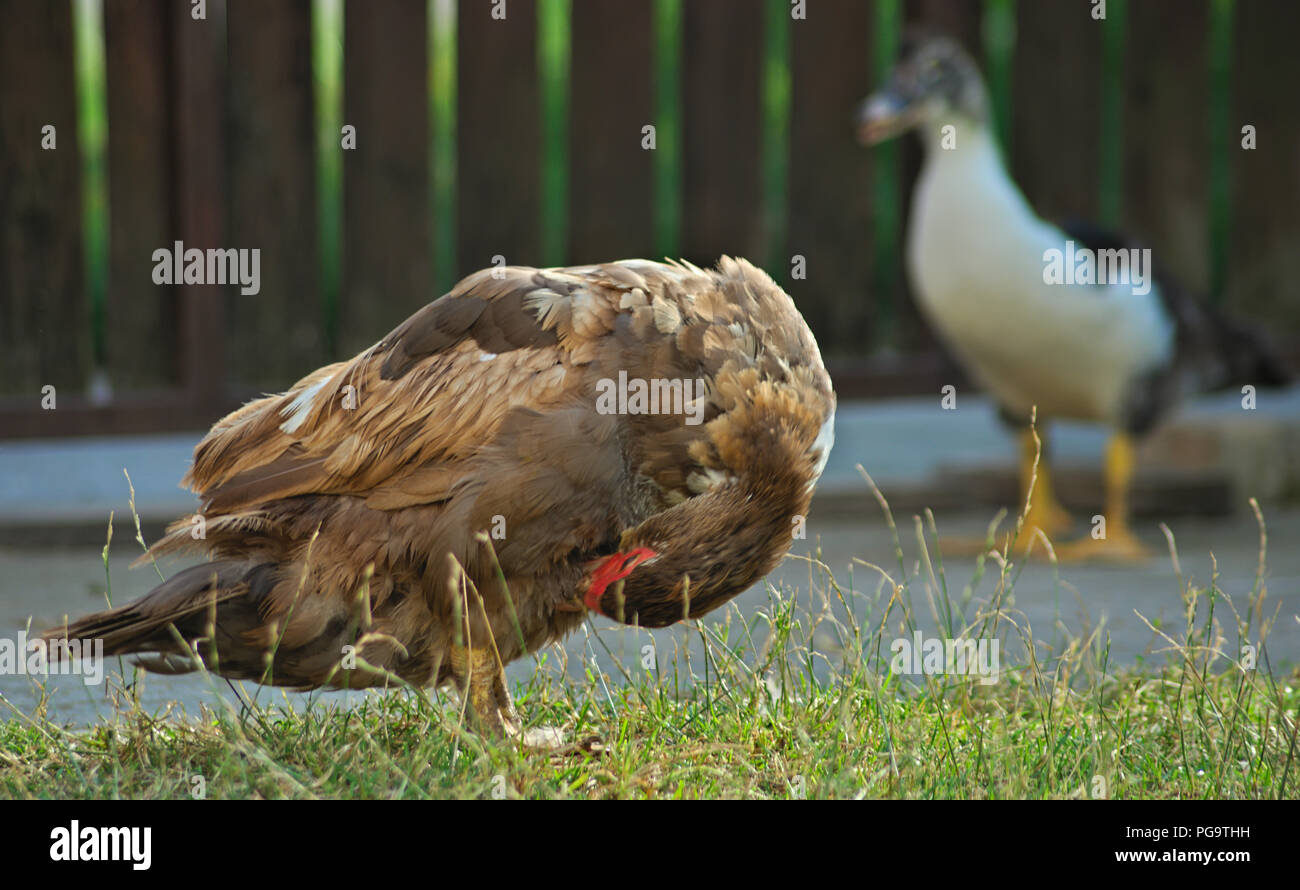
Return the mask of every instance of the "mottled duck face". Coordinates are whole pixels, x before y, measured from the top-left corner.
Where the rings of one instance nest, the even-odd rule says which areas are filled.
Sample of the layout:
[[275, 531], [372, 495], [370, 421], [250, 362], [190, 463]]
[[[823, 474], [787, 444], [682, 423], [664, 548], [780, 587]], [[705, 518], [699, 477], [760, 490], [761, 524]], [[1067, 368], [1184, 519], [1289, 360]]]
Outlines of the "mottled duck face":
[[867, 98], [859, 107], [856, 122], [859, 141], [866, 145], [874, 145], [903, 134], [921, 124], [958, 112], [981, 122], [986, 114], [986, 95], [977, 67], [957, 42], [945, 36], [910, 37], [901, 48], [898, 61], [884, 84]]

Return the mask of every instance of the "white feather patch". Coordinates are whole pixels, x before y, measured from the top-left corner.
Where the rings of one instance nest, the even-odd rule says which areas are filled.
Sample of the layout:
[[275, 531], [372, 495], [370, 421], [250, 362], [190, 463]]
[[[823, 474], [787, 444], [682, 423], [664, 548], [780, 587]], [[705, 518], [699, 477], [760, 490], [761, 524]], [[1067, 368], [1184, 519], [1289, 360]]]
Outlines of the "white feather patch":
[[648, 300], [645, 292], [641, 287], [636, 287], [627, 292], [623, 293], [620, 299], [619, 309], [625, 309], [648, 305]]
[[675, 332], [681, 323], [680, 313], [675, 305], [657, 296], [652, 303], [655, 327], [662, 333], [668, 334]]
[[701, 494], [719, 486], [737, 481], [737, 477], [727, 474], [724, 470], [714, 469], [704, 469], [690, 473], [686, 480], [688, 489], [694, 494]]
[[569, 298], [547, 288], [539, 288], [526, 294], [523, 299], [524, 306], [534, 312], [543, 328], [549, 330], [556, 324], [563, 309], [567, 309]]
[[299, 392], [286, 408], [282, 412], [287, 419], [281, 424], [282, 431], [291, 434], [297, 431], [308, 418], [315, 406], [314, 401], [330, 380], [325, 378]]
[[815, 475], [808, 485], [809, 491], [814, 487], [821, 476], [827, 464], [831, 450], [834, 444], [834, 415], [832, 412], [827, 418], [820, 429], [817, 437], [810, 452], [817, 455], [817, 462], [815, 468]]

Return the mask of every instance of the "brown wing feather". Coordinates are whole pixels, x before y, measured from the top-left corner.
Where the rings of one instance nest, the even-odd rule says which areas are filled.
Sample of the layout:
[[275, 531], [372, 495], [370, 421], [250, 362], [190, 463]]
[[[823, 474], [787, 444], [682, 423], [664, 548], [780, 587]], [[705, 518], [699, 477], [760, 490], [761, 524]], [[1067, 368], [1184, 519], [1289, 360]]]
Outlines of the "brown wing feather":
[[[218, 422], [196, 449], [194, 464], [183, 482], [201, 494], [209, 514], [230, 513], [279, 499], [308, 494], [360, 494], [385, 510], [444, 499], [455, 476], [454, 465], [490, 439], [512, 408], [544, 409], [570, 398], [584, 383], [576, 371], [596, 358], [595, 342], [614, 330], [616, 316], [636, 308], [638, 320], [619, 341], [626, 348], [628, 337], [655, 340], [650, 299], [682, 305], [680, 314], [690, 312], [688, 292], [710, 282], [700, 270], [643, 263], [553, 270], [514, 268], [484, 270], [465, 279], [449, 293], [416, 312], [373, 347], [348, 362], [327, 366], [303, 378], [286, 393], [254, 401]], [[655, 361], [665, 376], [678, 376], [669, 358]], [[636, 364], [643, 356], [624, 356], [615, 363]]]
[[[383, 485], [393, 506], [410, 500], [392, 500], [394, 490], [419, 491], [421, 486], [402, 483], [405, 472], [427, 477], [425, 465], [432, 460], [457, 460], [487, 439], [512, 406], [546, 404], [561, 393], [565, 358], [553, 334], [522, 309], [524, 295], [539, 288], [534, 269], [506, 269], [503, 282], [482, 274], [470, 277], [447, 295], [417, 312], [380, 342], [348, 363], [334, 364], [302, 379], [284, 395], [257, 400], [219, 423], [196, 450], [194, 466], [184, 482], [200, 493], [208, 509], [225, 512], [280, 498], [312, 493], [364, 493]], [[442, 486], [430, 493], [439, 498]]]

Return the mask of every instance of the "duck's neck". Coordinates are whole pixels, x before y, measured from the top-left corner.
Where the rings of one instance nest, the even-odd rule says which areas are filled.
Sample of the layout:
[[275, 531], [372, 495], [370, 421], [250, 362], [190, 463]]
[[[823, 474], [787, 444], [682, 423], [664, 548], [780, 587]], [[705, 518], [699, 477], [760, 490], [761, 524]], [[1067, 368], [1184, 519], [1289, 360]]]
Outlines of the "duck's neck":
[[918, 130], [926, 154], [918, 181], [912, 219], [913, 235], [920, 235], [920, 227], [928, 227], [933, 237], [946, 241], [955, 235], [959, 243], [980, 243], [984, 249], [995, 249], [998, 242], [1021, 247], [1029, 243], [1036, 244], [1044, 238], [1043, 225], [1008, 174], [996, 138], [985, 122], [958, 115], [925, 123]]
[[938, 152], [958, 152], [969, 156], [977, 152], [989, 152], [993, 161], [1000, 167], [1001, 159], [988, 121], [959, 112], [954, 112], [924, 121], [917, 126], [916, 130], [926, 151], [927, 158]]
[[938, 174], [952, 180], [949, 185], [963, 182], [988, 194], [1011, 193], [1023, 203], [1023, 199], [1008, 174], [996, 139], [986, 122], [959, 115], [925, 122], [917, 128], [924, 150], [923, 174]]
[[[619, 550], [627, 554], [643, 547], [656, 556], [633, 569], [621, 587], [588, 604], [616, 620], [654, 628], [703, 615], [739, 593], [774, 568], [803, 527], [814, 485], [832, 441], [829, 431], [834, 398], [816, 386], [743, 380], [738, 378], [719, 384], [719, 392], [739, 402], [710, 423], [708, 434], [716, 454], [710, 458], [724, 479], [711, 489], [655, 515], [623, 534]], [[793, 377], [808, 373], [803, 368], [791, 373]]]

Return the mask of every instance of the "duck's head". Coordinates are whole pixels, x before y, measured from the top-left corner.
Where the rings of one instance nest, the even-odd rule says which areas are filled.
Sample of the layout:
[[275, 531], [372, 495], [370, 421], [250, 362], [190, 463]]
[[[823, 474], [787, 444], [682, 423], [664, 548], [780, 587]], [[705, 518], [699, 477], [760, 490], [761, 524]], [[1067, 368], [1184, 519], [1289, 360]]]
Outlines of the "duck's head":
[[867, 98], [859, 108], [857, 116], [858, 138], [864, 145], [874, 145], [900, 135], [915, 128], [929, 128], [943, 124], [954, 118], [964, 118], [969, 122], [982, 123], [986, 120], [988, 105], [987, 94], [977, 66], [956, 40], [943, 35], [911, 34], [904, 39], [897, 62], [885, 83]]

